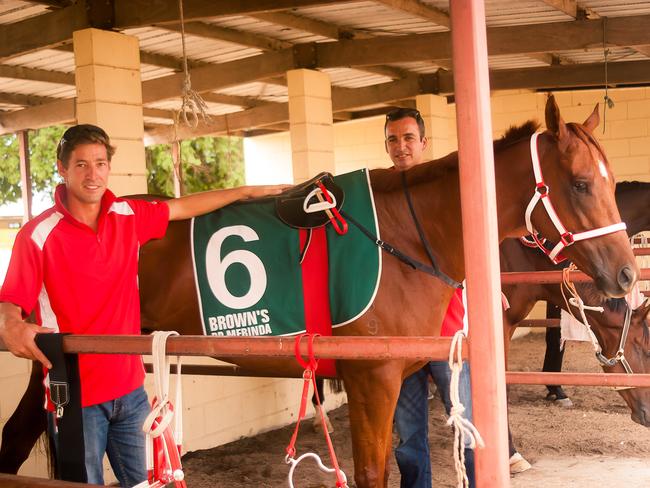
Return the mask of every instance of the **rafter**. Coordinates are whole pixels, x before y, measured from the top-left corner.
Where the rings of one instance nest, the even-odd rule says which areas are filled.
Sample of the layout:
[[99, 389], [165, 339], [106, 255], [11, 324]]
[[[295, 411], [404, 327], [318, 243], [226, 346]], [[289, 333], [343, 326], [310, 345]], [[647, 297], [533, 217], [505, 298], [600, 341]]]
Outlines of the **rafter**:
[[0, 95], [0, 103], [16, 105], [25, 107], [29, 107], [53, 103], [61, 100], [56, 98], [22, 94], [1, 92]]
[[[232, 15], [246, 15], [256, 13], [280, 11], [295, 8], [338, 3], [342, 0], [250, 0], [243, 2], [239, 0], [219, 0], [218, 2], [201, 0], [184, 0], [183, 4], [185, 21], [191, 21], [204, 20], [216, 17]], [[178, 23], [178, 0], [157, 0], [153, 3], [149, 0], [115, 0], [115, 11], [116, 27], [124, 28], [163, 23]]]
[[294, 29], [312, 33], [326, 38], [335, 39], [357, 39], [374, 37], [367, 33], [351, 28], [346, 28], [315, 19], [313, 19], [285, 12], [275, 12], [271, 13], [256, 13], [249, 16], [274, 24], [283, 25]]
[[543, 3], [552, 7], [568, 15], [574, 19], [577, 17], [577, 12], [578, 6], [576, 0], [542, 0]]
[[[244, 46], [256, 48], [266, 51], [284, 49], [290, 47], [291, 43], [256, 34], [235, 30], [201, 22], [190, 22], [185, 24], [185, 33], [201, 37], [225, 41]], [[158, 26], [166, 29], [181, 32], [182, 28], [180, 24], [169, 24]]]
[[75, 78], [74, 74], [70, 73], [17, 66], [7, 65], [0, 65], [0, 77], [5, 78], [19, 79], [31, 81], [35, 81], [61, 84], [66, 85], [75, 85]]
[[448, 13], [434, 7], [424, 4], [417, 0], [374, 0], [377, 2], [398, 10], [426, 19], [438, 25], [450, 27], [450, 21]]

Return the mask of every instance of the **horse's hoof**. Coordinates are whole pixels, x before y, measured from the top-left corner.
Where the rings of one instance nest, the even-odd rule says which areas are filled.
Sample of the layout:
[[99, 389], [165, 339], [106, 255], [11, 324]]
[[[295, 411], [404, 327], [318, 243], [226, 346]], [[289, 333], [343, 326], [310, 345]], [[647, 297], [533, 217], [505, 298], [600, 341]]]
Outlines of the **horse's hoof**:
[[574, 405], [570, 398], [565, 396], [563, 397], [558, 397], [558, 395], [554, 393], [547, 393], [546, 400], [551, 401], [556, 405], [563, 408], [572, 408]]
[[573, 408], [574, 405], [571, 399], [567, 397], [568, 398], [557, 399], [553, 402], [557, 405], [563, 408]]
[[[320, 412], [321, 407], [315, 407], [316, 412], [314, 417], [313, 424], [313, 428], [315, 432], [321, 431], [322, 427], [322, 420]], [[323, 410], [325, 420], [325, 424], [327, 428], [327, 432], [331, 435], [334, 431], [333, 426], [326, 412]]]
[[529, 463], [520, 453], [516, 452], [510, 457], [509, 464], [510, 474], [516, 474], [524, 472], [528, 470], [533, 466]]

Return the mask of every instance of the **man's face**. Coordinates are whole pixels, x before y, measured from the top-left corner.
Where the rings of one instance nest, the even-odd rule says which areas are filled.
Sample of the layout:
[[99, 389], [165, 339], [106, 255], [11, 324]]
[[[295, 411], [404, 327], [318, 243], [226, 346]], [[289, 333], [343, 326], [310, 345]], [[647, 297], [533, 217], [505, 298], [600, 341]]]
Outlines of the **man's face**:
[[386, 150], [389, 155], [391, 160], [396, 168], [401, 171], [408, 169], [422, 162], [423, 152], [427, 145], [427, 141], [426, 137], [420, 138], [418, 125], [415, 119], [411, 117], [406, 117], [395, 121], [389, 121], [386, 127], [385, 135], [386, 137], [385, 144]]
[[79, 145], [72, 151], [66, 169], [61, 161], [57, 161], [58, 169], [66, 184], [69, 203], [94, 204], [101, 202], [102, 197], [107, 188], [108, 178], [110, 170], [110, 161], [108, 160], [106, 147], [102, 144], [96, 143]]

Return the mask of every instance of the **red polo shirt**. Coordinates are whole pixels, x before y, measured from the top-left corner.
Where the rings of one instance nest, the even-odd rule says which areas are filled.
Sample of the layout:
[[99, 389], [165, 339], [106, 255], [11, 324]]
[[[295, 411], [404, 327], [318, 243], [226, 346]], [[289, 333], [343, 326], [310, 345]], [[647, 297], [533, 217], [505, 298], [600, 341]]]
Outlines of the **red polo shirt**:
[[463, 289], [456, 289], [450, 300], [443, 322], [441, 330], [441, 336], [454, 336], [457, 331], [464, 329], [464, 323], [465, 309], [463, 301]]
[[[169, 216], [168, 206], [164, 202], [156, 203], [118, 198], [108, 190], [103, 196], [97, 232], [74, 218], [65, 207], [66, 189], [62, 184], [56, 188], [55, 205], [25, 225], [16, 237], [8, 270], [0, 295], [0, 301], [13, 303], [21, 308], [25, 317], [35, 310], [38, 324], [63, 332], [79, 334], [140, 334], [140, 308], [137, 277], [139, 247], [151, 239], [162, 237], [166, 232]], [[82, 406], [89, 406], [115, 399], [132, 391], [143, 384], [144, 370], [141, 357], [134, 355], [103, 355], [81, 354], [79, 358], [82, 400]]]

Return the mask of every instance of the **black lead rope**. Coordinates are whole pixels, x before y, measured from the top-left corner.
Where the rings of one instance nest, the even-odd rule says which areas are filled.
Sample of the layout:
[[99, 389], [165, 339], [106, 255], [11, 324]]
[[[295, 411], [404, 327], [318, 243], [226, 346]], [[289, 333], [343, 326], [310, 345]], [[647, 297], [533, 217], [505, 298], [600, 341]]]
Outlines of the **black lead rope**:
[[438, 269], [423, 263], [403, 253], [388, 243], [380, 239], [355, 219], [345, 212], [340, 209], [340, 214], [347, 220], [353, 224], [366, 236], [384, 251], [394, 256], [412, 268], [423, 272], [439, 279], [444, 283], [455, 288], [463, 288], [462, 284], [454, 280]]

